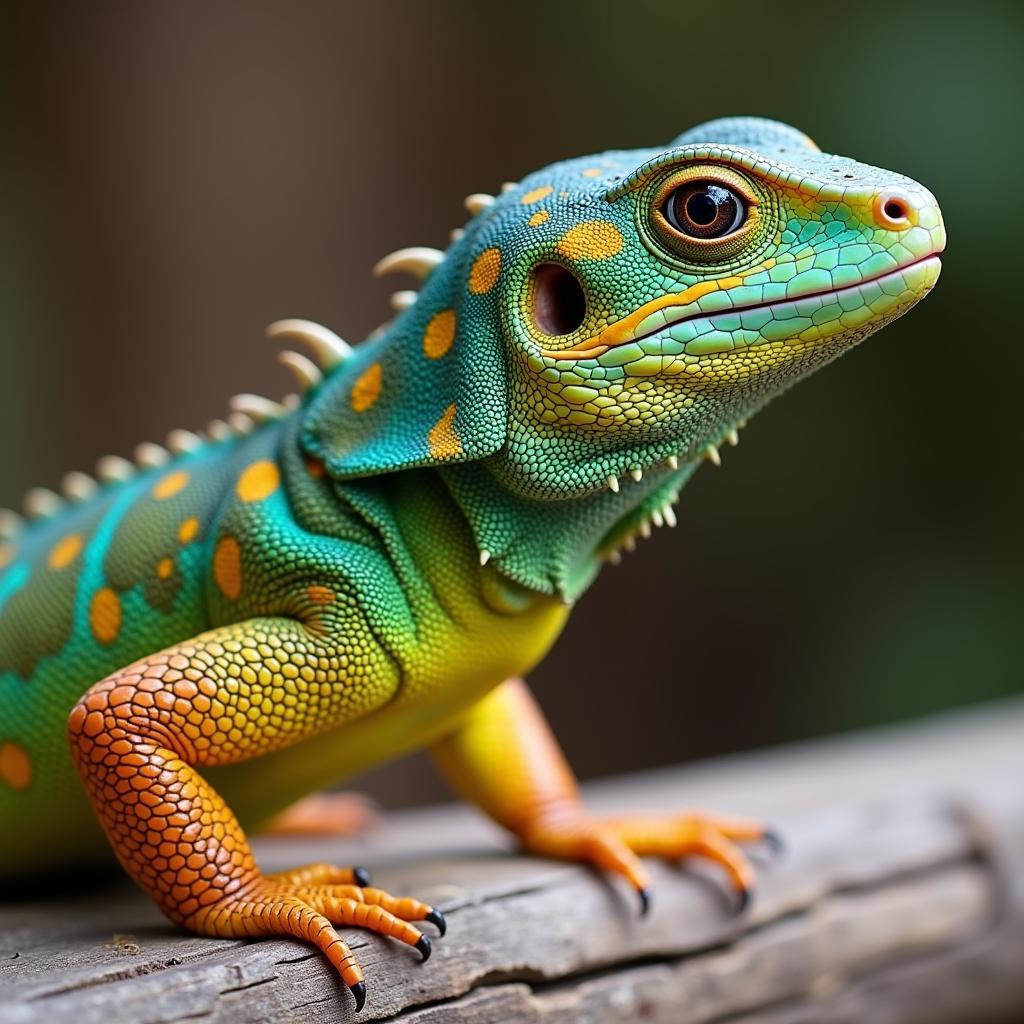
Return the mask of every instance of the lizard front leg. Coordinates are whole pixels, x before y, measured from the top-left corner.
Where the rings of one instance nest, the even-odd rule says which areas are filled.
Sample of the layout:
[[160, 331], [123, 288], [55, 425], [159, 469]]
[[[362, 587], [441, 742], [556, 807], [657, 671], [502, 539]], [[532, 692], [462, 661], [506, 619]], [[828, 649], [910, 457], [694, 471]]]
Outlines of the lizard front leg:
[[437, 764], [453, 786], [521, 839], [527, 849], [543, 855], [585, 862], [625, 877], [639, 894], [644, 913], [650, 904], [649, 874], [639, 857], [647, 854], [672, 859], [694, 854], [713, 860], [724, 869], [738, 893], [741, 908], [745, 906], [754, 888], [754, 871], [738, 843], [761, 840], [776, 843], [773, 834], [756, 821], [692, 812], [597, 817], [590, 814], [582, 803], [575, 778], [532, 695], [522, 680], [512, 679], [502, 684], [473, 708], [458, 730], [431, 749]]
[[335, 927], [345, 925], [364, 927], [417, 947], [425, 960], [431, 950], [428, 938], [409, 921], [430, 920], [444, 932], [444, 918], [430, 906], [367, 887], [369, 879], [362, 870], [319, 865], [277, 875], [262, 875], [234, 813], [197, 771], [197, 767], [239, 762], [281, 747], [341, 721], [369, 702], [368, 687], [375, 667], [372, 653], [356, 658], [328, 638], [289, 618], [264, 618], [219, 628], [127, 667], [92, 687], [70, 713], [69, 736], [74, 761], [96, 812], [122, 864], [173, 921], [202, 934], [224, 937], [287, 935], [309, 940], [321, 949], [362, 1006], [366, 992], [362, 970]]

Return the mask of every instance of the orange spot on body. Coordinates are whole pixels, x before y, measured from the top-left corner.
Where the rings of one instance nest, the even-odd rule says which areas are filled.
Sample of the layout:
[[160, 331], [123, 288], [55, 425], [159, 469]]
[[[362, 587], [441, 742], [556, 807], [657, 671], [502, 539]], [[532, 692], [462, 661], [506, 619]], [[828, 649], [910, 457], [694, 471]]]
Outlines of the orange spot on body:
[[350, 396], [350, 400], [353, 410], [357, 412], [364, 412], [371, 408], [380, 395], [382, 383], [382, 369], [380, 363], [374, 363], [365, 370], [354, 383]]
[[277, 465], [271, 460], [265, 459], [253, 463], [245, 469], [239, 478], [236, 487], [236, 493], [242, 501], [250, 503], [263, 501], [276, 491], [280, 485], [280, 475]]
[[70, 534], [58, 542], [51, 550], [48, 557], [48, 565], [55, 570], [65, 569], [81, 552], [83, 545], [83, 538], [77, 534]]
[[97, 642], [105, 646], [114, 642], [118, 637], [122, 623], [122, 610], [119, 598], [112, 588], [102, 588], [95, 593], [90, 603], [89, 616], [91, 630]]
[[530, 191], [523, 195], [520, 200], [521, 204], [528, 205], [535, 203], [545, 198], [553, 192], [552, 186], [541, 186]]
[[456, 457], [462, 454], [462, 445], [455, 428], [456, 405], [452, 403], [447, 407], [439, 420], [428, 432], [428, 443], [430, 455], [437, 459], [444, 459]]
[[200, 526], [198, 518], [194, 517], [189, 517], [180, 524], [178, 531], [178, 538], [181, 544], [187, 544], [194, 540], [198, 533]]
[[15, 550], [13, 546], [8, 544], [2, 544], [0, 547], [0, 571], [13, 561], [14, 558]]
[[620, 252], [624, 244], [623, 236], [613, 224], [600, 220], [590, 220], [578, 224], [565, 233], [557, 245], [557, 252], [569, 259], [588, 259], [597, 260], [610, 258]]
[[31, 784], [33, 772], [31, 759], [27, 751], [21, 746], [11, 741], [0, 744], [0, 780], [15, 790], [26, 790]]
[[164, 557], [157, 562], [156, 569], [156, 574], [160, 579], [165, 580], [169, 579], [174, 574], [174, 561], [169, 557]]
[[330, 588], [318, 585], [313, 585], [308, 588], [307, 593], [308, 597], [314, 604], [321, 605], [327, 605], [332, 603], [336, 597]]
[[218, 541], [213, 558], [213, 572], [215, 583], [223, 594], [231, 600], [237, 600], [241, 594], [243, 585], [241, 548], [237, 540], [231, 536], [225, 536]]
[[426, 327], [423, 339], [423, 352], [429, 359], [438, 359], [445, 355], [449, 350], [454, 340], [456, 328], [456, 315], [454, 310], [448, 309], [440, 312], [431, 318]]
[[539, 210], [531, 215], [528, 222], [530, 227], [536, 227], [545, 223], [549, 218], [549, 212], [546, 210]]
[[495, 247], [486, 249], [477, 256], [472, 266], [469, 279], [469, 291], [474, 294], [485, 294], [493, 288], [499, 278], [501, 266], [501, 251]]
[[166, 500], [181, 492], [189, 483], [189, 474], [183, 470], [177, 470], [166, 475], [153, 486], [152, 495], [156, 500]]

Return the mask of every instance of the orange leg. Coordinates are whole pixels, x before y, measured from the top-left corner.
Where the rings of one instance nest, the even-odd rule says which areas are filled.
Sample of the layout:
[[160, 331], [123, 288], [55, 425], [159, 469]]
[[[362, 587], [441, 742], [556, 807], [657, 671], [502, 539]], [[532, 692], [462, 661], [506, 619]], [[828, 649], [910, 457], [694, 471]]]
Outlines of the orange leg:
[[262, 834], [285, 835], [327, 835], [341, 837], [356, 835], [369, 829], [377, 819], [372, 801], [360, 794], [344, 792], [334, 793], [314, 793], [300, 800], [277, 815], [259, 830]]
[[755, 882], [754, 870], [738, 843], [761, 840], [777, 847], [776, 836], [758, 822], [693, 812], [596, 817], [589, 814], [581, 801], [576, 780], [530, 692], [521, 680], [509, 680], [476, 705], [459, 730], [432, 749], [435, 759], [452, 785], [520, 838], [529, 850], [543, 855], [591, 863], [598, 868], [623, 876], [639, 892], [642, 910], [647, 911], [650, 899], [649, 875], [639, 857], [649, 855], [675, 859], [690, 855], [703, 856], [721, 865], [739, 894], [740, 910], [748, 904]]
[[417, 947], [424, 959], [430, 954], [430, 942], [409, 920], [430, 920], [443, 931], [444, 917], [425, 904], [365, 887], [369, 879], [362, 870], [318, 865], [278, 875], [261, 875], [247, 841], [231, 810], [194, 767], [239, 761], [282, 746], [344, 717], [353, 688], [367, 683], [347, 675], [349, 659], [295, 621], [267, 619], [222, 628], [132, 665], [94, 686], [70, 713], [69, 736], [74, 760], [98, 816], [122, 864], [172, 920], [202, 934], [226, 937], [285, 935], [306, 939], [320, 948], [362, 1005], [367, 991], [361, 969], [335, 927], [346, 925], [364, 927]]

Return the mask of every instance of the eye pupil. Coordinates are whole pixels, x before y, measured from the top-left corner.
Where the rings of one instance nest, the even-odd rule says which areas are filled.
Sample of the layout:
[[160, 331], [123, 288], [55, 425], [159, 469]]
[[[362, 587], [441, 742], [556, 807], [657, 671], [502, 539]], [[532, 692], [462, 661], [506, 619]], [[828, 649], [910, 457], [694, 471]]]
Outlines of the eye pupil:
[[746, 209], [741, 199], [730, 189], [715, 182], [703, 181], [690, 181], [675, 189], [668, 197], [662, 210], [664, 217], [675, 230], [691, 238], [702, 240], [720, 238], [738, 229], [746, 219]]
[[686, 200], [686, 212], [690, 220], [698, 225], [705, 226], [713, 223], [718, 214], [718, 205], [708, 192], [695, 192]]

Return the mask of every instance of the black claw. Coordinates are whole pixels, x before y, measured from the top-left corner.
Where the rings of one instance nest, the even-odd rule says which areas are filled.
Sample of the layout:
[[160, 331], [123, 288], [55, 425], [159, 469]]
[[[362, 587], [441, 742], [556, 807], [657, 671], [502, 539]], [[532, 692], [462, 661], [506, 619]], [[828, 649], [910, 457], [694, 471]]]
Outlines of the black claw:
[[366, 986], [364, 982], [360, 981], [350, 986], [350, 990], [355, 1000], [355, 1012], [361, 1011], [365, 1004], [366, 998]]
[[424, 919], [437, 927], [440, 936], [445, 936], [447, 929], [447, 922], [442, 912], [432, 907]]
[[371, 884], [371, 876], [368, 870], [363, 867], [358, 866], [352, 868], [352, 872], [355, 884], [364, 888]]
[[752, 900], [754, 893], [753, 886], [741, 888], [738, 893], [738, 899], [736, 909], [736, 915], [743, 914], [748, 908]]
[[761, 840], [768, 848], [774, 856], [782, 856], [786, 851], [786, 845], [779, 832], [774, 829], [769, 828], [764, 830]]
[[420, 953], [422, 958], [422, 962], [426, 962], [430, 957], [432, 950], [430, 939], [426, 935], [422, 935], [416, 943], [416, 948]]
[[650, 889], [646, 888], [639, 888], [637, 892], [640, 904], [640, 914], [641, 918], [646, 917], [650, 912], [652, 900], [652, 893]]

